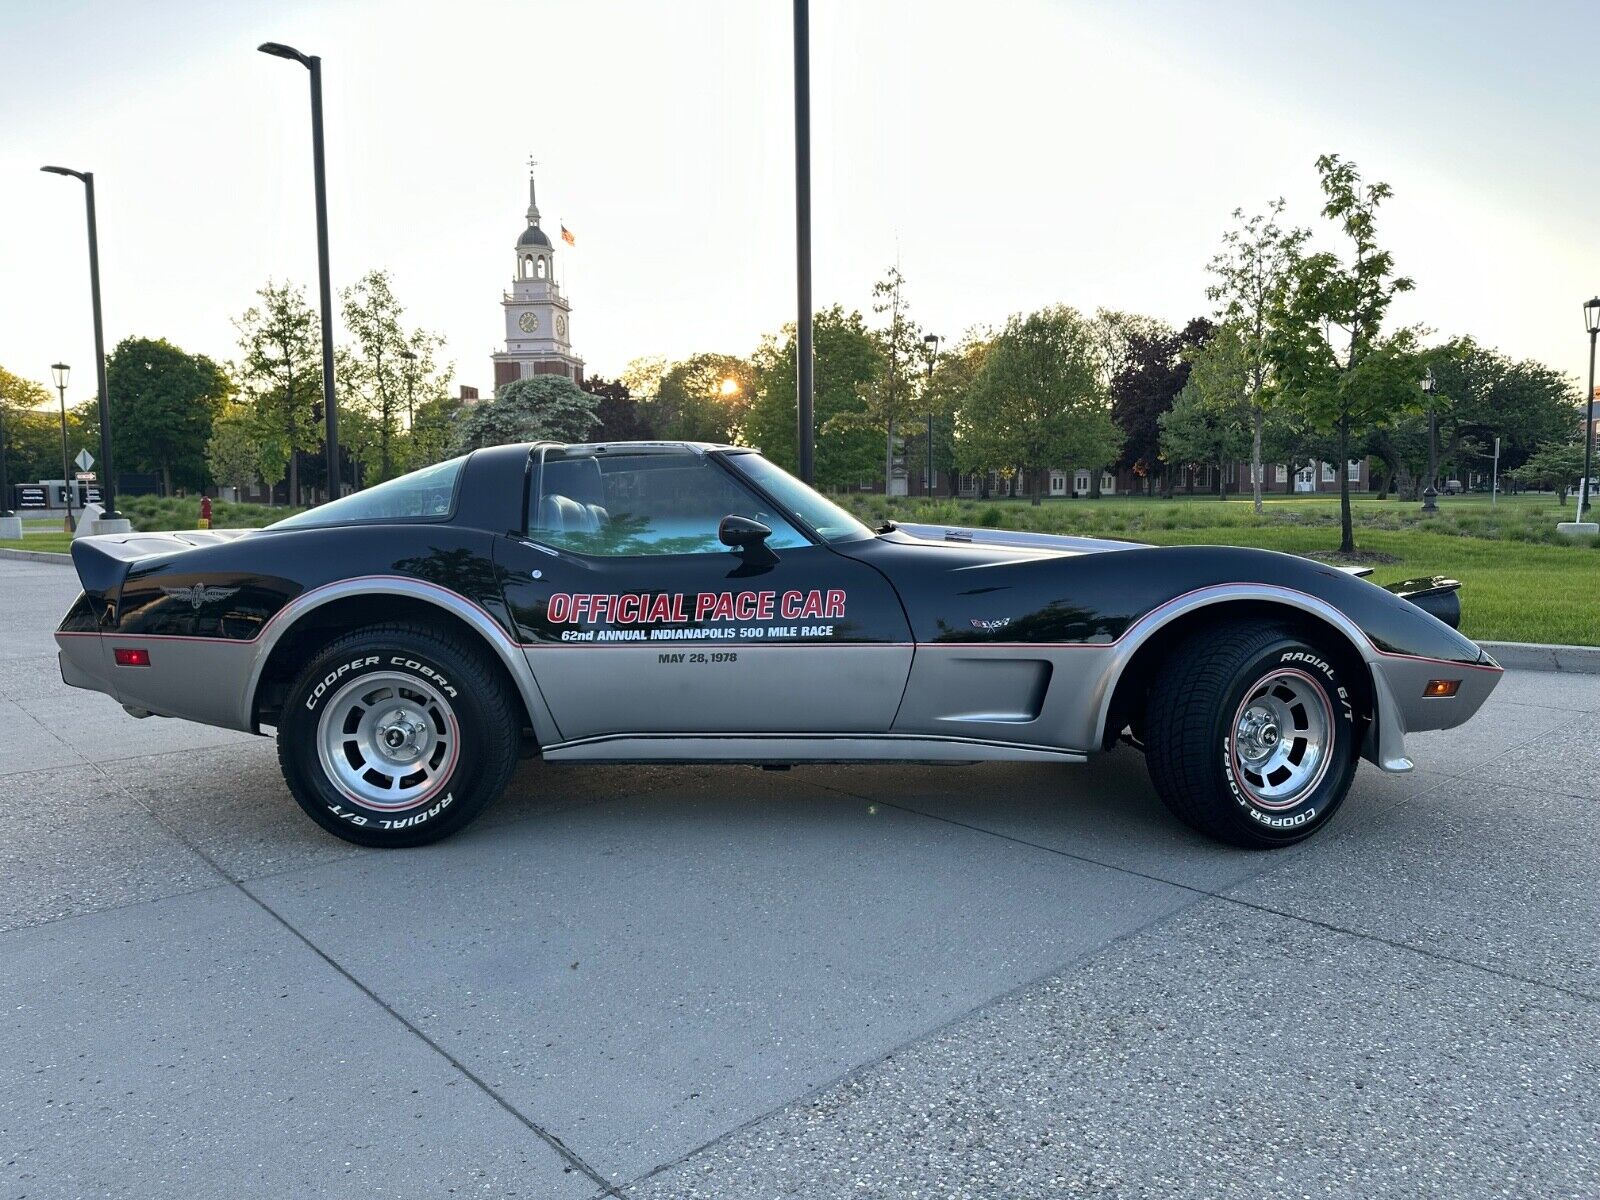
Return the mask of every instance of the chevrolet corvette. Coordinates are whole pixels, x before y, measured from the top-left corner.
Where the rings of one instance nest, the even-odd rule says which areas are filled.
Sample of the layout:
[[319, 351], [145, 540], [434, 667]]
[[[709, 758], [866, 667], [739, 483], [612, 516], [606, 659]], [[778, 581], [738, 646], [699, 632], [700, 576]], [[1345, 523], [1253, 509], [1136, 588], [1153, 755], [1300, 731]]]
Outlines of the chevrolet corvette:
[[1437, 577], [1380, 588], [1351, 571], [1288, 554], [1239, 547], [1154, 547], [1119, 541], [915, 524], [867, 526], [751, 449], [690, 443], [533, 444], [483, 448], [251, 531], [138, 533], [78, 539], [71, 554], [83, 589], [56, 632], [64, 681], [113, 696], [133, 717], [165, 716], [258, 733], [272, 728], [288, 790], [315, 823], [350, 842], [385, 847], [425, 844], [461, 829], [506, 788], [519, 757], [532, 753], [554, 762], [729, 762], [774, 767], [820, 762], [1082, 762], [1123, 742], [1142, 750], [1155, 790], [1177, 817], [1214, 839], [1262, 849], [1305, 839], [1336, 814], [1362, 758], [1386, 772], [1410, 771], [1405, 734], [1460, 725], [1480, 707], [1502, 673], [1490, 656], [1458, 632], [1458, 583]]

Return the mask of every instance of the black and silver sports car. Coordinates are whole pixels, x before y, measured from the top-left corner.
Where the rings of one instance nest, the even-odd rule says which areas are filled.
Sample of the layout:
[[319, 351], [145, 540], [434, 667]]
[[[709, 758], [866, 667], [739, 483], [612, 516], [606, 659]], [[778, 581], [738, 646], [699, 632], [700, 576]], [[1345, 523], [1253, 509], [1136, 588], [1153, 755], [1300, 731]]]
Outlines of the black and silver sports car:
[[418, 845], [462, 828], [502, 790], [525, 750], [562, 762], [1022, 761], [1075, 763], [1124, 739], [1143, 749], [1156, 790], [1179, 817], [1206, 833], [1244, 846], [1277, 847], [1305, 838], [1337, 811], [1362, 756], [1386, 771], [1407, 771], [1406, 732], [1455, 726], [1476, 712], [1501, 675], [1493, 659], [1456, 631], [1456, 584], [1432, 579], [1385, 590], [1338, 568], [1286, 554], [1226, 547], [1151, 547], [1094, 539], [911, 525], [872, 530], [750, 449], [684, 443], [534, 444], [482, 449], [251, 532], [127, 534], [77, 541], [72, 555], [84, 589], [57, 631], [65, 682], [111, 694], [134, 716], [173, 716], [253, 732], [274, 726], [285, 780], [307, 814], [336, 835], [368, 845]]

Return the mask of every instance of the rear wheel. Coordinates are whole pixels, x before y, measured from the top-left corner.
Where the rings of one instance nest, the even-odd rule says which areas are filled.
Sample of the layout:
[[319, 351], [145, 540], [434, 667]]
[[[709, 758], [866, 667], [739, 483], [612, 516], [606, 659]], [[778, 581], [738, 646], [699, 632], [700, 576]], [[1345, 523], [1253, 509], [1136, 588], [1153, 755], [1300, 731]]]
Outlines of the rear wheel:
[[289, 691], [278, 731], [279, 760], [286, 780], [298, 803], [319, 825], [345, 840], [368, 846], [413, 846], [435, 841], [462, 828], [503, 791], [517, 759], [519, 726], [512, 696], [501, 674], [474, 649], [428, 627], [397, 624], [357, 631], [330, 644], [305, 666]]
[[1253, 848], [1279, 847], [1305, 839], [1327, 822], [1346, 797], [1357, 763], [1357, 724], [1352, 703], [1352, 686], [1338, 657], [1284, 625], [1229, 624], [1183, 643], [1156, 676], [1148, 696], [1144, 723], [1147, 766], [1158, 793], [1173, 812], [1191, 826], [1220, 840]]

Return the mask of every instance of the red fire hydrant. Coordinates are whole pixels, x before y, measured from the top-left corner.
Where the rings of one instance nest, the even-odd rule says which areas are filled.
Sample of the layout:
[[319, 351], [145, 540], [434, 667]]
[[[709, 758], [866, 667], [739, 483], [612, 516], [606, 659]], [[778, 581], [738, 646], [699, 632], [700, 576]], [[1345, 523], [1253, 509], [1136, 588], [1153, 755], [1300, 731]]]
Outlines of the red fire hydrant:
[[210, 496], [202, 496], [200, 503], [200, 515], [199, 528], [208, 530], [212, 528], [212, 502]]

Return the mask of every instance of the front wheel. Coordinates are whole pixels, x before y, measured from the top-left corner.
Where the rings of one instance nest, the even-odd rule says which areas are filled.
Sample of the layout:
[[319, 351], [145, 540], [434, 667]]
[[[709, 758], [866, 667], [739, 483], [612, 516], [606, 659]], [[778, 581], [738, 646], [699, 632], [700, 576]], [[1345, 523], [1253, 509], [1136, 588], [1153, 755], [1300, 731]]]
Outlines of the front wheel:
[[513, 716], [515, 700], [500, 673], [475, 650], [429, 627], [395, 624], [357, 631], [330, 644], [309, 661], [291, 687], [278, 728], [278, 755], [285, 779], [301, 808], [324, 829], [355, 844], [383, 847], [417, 846], [443, 838], [465, 826], [504, 790], [517, 759], [520, 722]]
[[1304, 840], [1327, 822], [1346, 798], [1357, 763], [1357, 724], [1352, 702], [1352, 686], [1339, 659], [1284, 625], [1229, 624], [1183, 643], [1156, 676], [1148, 697], [1145, 718], [1146, 760], [1152, 781], [1166, 805], [1187, 824], [1222, 841], [1253, 848], [1274, 848]]

